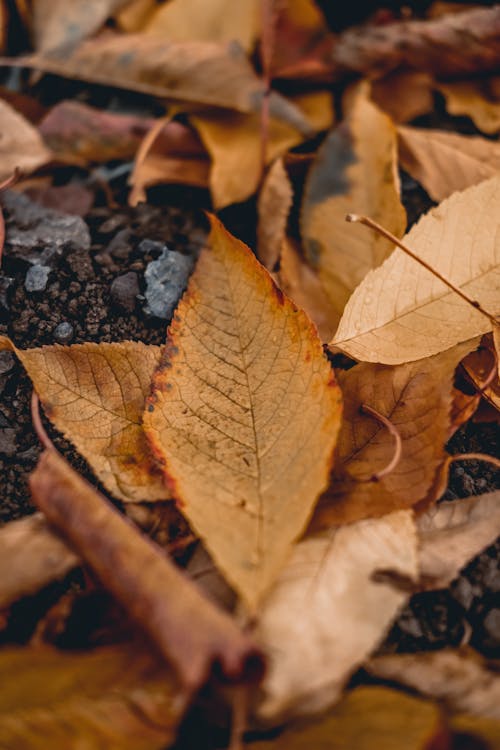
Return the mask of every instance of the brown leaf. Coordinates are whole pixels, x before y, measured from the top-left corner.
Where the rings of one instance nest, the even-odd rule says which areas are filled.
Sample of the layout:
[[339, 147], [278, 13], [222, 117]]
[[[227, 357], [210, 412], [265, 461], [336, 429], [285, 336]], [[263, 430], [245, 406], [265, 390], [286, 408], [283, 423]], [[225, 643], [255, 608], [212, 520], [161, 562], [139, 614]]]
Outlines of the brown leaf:
[[390, 73], [382, 78], [371, 82], [371, 97], [375, 104], [390, 116], [395, 123], [405, 123], [433, 111], [434, 105], [432, 92], [433, 86], [433, 78], [427, 74], [421, 72], [404, 70]]
[[[338, 458], [329, 487], [321, 499], [312, 522], [315, 528], [351, 522], [365, 517], [378, 516], [400, 508], [410, 508], [425, 497], [445, 456], [444, 447], [448, 433], [453, 375], [457, 364], [475, 344], [471, 343], [460, 346], [432, 358], [395, 367], [366, 364], [359, 365], [346, 372], [336, 372], [344, 399], [344, 415], [337, 446]], [[373, 475], [388, 465], [394, 455], [395, 446], [394, 438], [385, 427], [370, 416], [360, 412], [361, 405], [367, 405], [386, 417], [396, 427], [402, 442], [401, 458], [393, 470], [378, 481], [369, 481]]]
[[400, 511], [379, 519], [362, 521], [319, 536], [305, 539], [295, 547], [291, 558], [265, 602], [256, 627], [256, 639], [271, 656], [269, 669], [262, 686], [263, 699], [257, 710], [258, 716], [267, 721], [323, 710], [338, 699], [349, 676], [380, 643], [392, 621], [408, 597], [408, 593], [384, 583], [375, 582], [372, 577], [377, 570], [395, 570], [397, 574], [411, 580], [417, 576], [417, 555], [415, 526], [412, 511]]
[[246, 246], [227, 233], [214, 217], [208, 246], [203, 249], [187, 290], [174, 316], [144, 416], [145, 430], [183, 512], [230, 583], [234, 586], [253, 611], [282, 568], [294, 540], [299, 536], [327, 479], [340, 419], [340, 393], [311, 322], [275, 286], [270, 277]]
[[0, 129], [1, 133], [0, 146], [1, 165], [0, 170], [0, 180], [4, 180], [12, 174], [16, 168], [27, 173], [31, 172], [49, 162], [52, 156], [50, 151], [44, 144], [40, 135], [34, 127], [20, 114], [5, 101], [0, 98]]
[[[331, 346], [340, 349], [355, 359], [390, 364], [397, 364], [430, 356], [492, 329], [492, 319], [473, 308], [427, 269], [397, 248], [381, 266], [368, 274], [350, 298]], [[496, 232], [498, 208], [500, 204], [500, 175], [458, 193], [455, 193], [421, 218], [404, 238], [405, 245], [453, 284], [479, 303], [491, 316], [499, 313], [500, 234]]]
[[301, 230], [307, 261], [316, 272], [336, 314], [329, 324], [336, 329], [348, 298], [369, 270], [380, 265], [393, 249], [390, 242], [361, 226], [353, 227], [345, 222], [345, 215], [352, 212], [375, 217], [394, 234], [401, 237], [406, 227], [406, 214], [399, 197], [399, 179], [397, 174], [396, 131], [390, 119], [369, 101], [367, 88], [363, 86], [357, 90], [348, 116], [327, 138], [319, 150], [306, 182], [301, 212]]
[[402, 127], [398, 129], [399, 141], [399, 154], [402, 167], [421, 184], [434, 201], [444, 200], [454, 192], [468, 188], [500, 172], [500, 144], [480, 137], [458, 135], [446, 131]]
[[176, 730], [187, 704], [186, 697], [180, 693], [172, 674], [148, 651], [138, 644], [128, 644], [82, 653], [59, 652], [51, 649], [15, 648], [0, 650], [0, 670], [2, 674], [2, 689], [0, 693], [0, 744], [4, 747], [26, 750], [77, 750], [85, 748], [106, 748], [110, 750], [164, 750], [175, 738]]
[[280, 256], [282, 243], [284, 242], [289, 213], [293, 202], [293, 188], [286, 169], [283, 158], [279, 158], [271, 166], [265, 178], [258, 198], [257, 255], [264, 266], [269, 270], [273, 270]]
[[481, 717], [476, 717], [468, 715], [456, 715], [451, 717], [449, 724], [451, 729], [461, 735], [460, 739], [466, 736], [468, 741], [470, 738], [479, 742], [478, 747], [486, 745], [489, 750], [500, 750], [500, 725], [498, 721], [493, 720]]
[[470, 560], [495, 541], [500, 533], [500, 490], [451, 502], [444, 502], [419, 517], [417, 523], [419, 539], [419, 560], [420, 574], [430, 582], [428, 588], [446, 588]]
[[196, 691], [208, 678], [213, 668], [218, 669], [225, 678], [236, 681], [254, 679], [262, 673], [262, 657], [250, 638], [243, 634], [232, 620], [212, 605], [154, 543], [145, 537], [100, 494], [71, 468], [57, 452], [51, 449], [43, 453], [35, 470], [30, 477], [30, 487], [34, 503], [43, 511], [49, 522], [59, 529], [137, 624], [147, 633], [162, 655], [174, 668], [184, 688], [190, 693]]
[[42, 515], [39, 513], [8, 523], [0, 529], [0, 611], [22, 596], [33, 593], [52, 581], [63, 578], [72, 568], [79, 564], [79, 558], [55, 532], [51, 530]]
[[500, 131], [500, 76], [488, 79], [451, 82], [436, 84], [437, 89], [444, 95], [447, 109], [451, 115], [460, 116], [467, 116], [471, 118], [478, 129], [487, 134], [493, 134]]
[[65, 347], [57, 345], [25, 350], [16, 349], [8, 339], [0, 336], [0, 348], [10, 348], [15, 352], [28, 373], [41, 400], [47, 415], [56, 427], [70, 440], [89, 463], [97, 476], [110, 492], [123, 501], [161, 500], [169, 497], [158, 470], [151, 457], [142, 427], [141, 416], [153, 373], [159, 359], [161, 349], [136, 342], [84, 344]]
[[[498, 376], [491, 379], [492, 369], [495, 365], [495, 355], [493, 351], [493, 345], [491, 336], [487, 336], [483, 338], [481, 345], [478, 350], [469, 354], [462, 363], [463, 368], [476, 388], [489, 403], [500, 411], [500, 382]], [[490, 380], [489, 384], [485, 387], [485, 383]]]

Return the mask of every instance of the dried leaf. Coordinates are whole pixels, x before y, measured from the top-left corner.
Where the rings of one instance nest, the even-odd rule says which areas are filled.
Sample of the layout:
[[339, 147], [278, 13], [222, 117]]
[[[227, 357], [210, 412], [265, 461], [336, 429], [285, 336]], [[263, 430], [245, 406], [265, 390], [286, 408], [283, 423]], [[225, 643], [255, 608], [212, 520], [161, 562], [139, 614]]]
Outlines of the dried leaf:
[[432, 744], [433, 738], [438, 736], [443, 742], [446, 736], [439, 708], [434, 704], [389, 688], [360, 686], [347, 693], [337, 705], [325, 716], [308, 723], [289, 728], [275, 739], [250, 745], [251, 750], [372, 750], [377, 747], [386, 750], [428, 750], [439, 746]]
[[62, 578], [74, 567], [79, 564], [79, 558], [54, 531], [50, 529], [42, 515], [38, 513], [31, 516], [10, 522], [0, 529], [0, 611], [22, 596], [33, 593], [52, 581]]
[[399, 197], [399, 181], [397, 173], [396, 130], [390, 119], [369, 101], [367, 88], [361, 87], [355, 94], [350, 113], [344, 122], [331, 132], [320, 149], [307, 179], [301, 213], [301, 231], [307, 260], [316, 271], [336, 313], [331, 325], [336, 328], [348, 298], [370, 269], [379, 266], [392, 250], [392, 243], [360, 226], [354, 228], [345, 222], [346, 214], [352, 212], [373, 216], [397, 236], [402, 236], [406, 226], [406, 214]]
[[400, 161], [403, 168], [422, 185], [434, 201], [442, 201], [456, 191], [465, 189], [497, 174], [500, 170], [500, 144], [480, 137], [458, 135], [446, 131], [402, 127], [398, 128]]
[[[192, 115], [189, 120], [197, 130], [212, 159], [210, 184], [214, 206], [219, 209], [231, 204], [245, 200], [257, 190], [261, 176], [261, 114], [244, 115], [233, 112]], [[333, 120], [331, 96], [328, 92], [318, 92], [296, 97], [293, 103], [275, 99], [276, 107], [271, 108], [271, 116], [266, 154], [266, 163], [271, 163], [289, 149], [303, 142], [306, 137], [329, 127]], [[295, 124], [291, 118], [295, 109], [300, 116]], [[286, 111], [285, 104], [289, 104], [293, 112]]]
[[250, 638], [239, 630], [235, 622], [209, 602], [188, 578], [168, 558], [159, 547], [144, 536], [99, 493], [72, 469], [55, 450], [45, 450], [30, 478], [30, 487], [34, 503], [43, 511], [49, 522], [59, 529], [135, 622], [147, 633], [162, 655], [174, 668], [183, 688], [193, 694], [209, 677], [213, 670], [219, 670], [219, 675], [234, 682], [251, 680], [262, 675], [263, 658]]
[[392, 680], [416, 690], [425, 696], [437, 699], [445, 705], [448, 710], [455, 712], [462, 712], [485, 718], [500, 719], [500, 678], [497, 672], [489, 669], [486, 662], [475, 652], [465, 649], [456, 651], [452, 649], [444, 649], [440, 651], [414, 654], [398, 654], [382, 656], [371, 660], [366, 667], [370, 673], [384, 679]]
[[4, 180], [12, 174], [16, 168], [28, 173], [51, 161], [51, 153], [45, 145], [39, 133], [28, 121], [5, 101], [0, 98], [0, 153], [1, 159], [0, 180]]
[[493, 97], [489, 89], [496, 86], [498, 92], [500, 77], [496, 77], [489, 80], [475, 81], [461, 81], [436, 84], [437, 89], [444, 95], [447, 109], [452, 116], [469, 116], [480, 131], [489, 134], [500, 132], [500, 96]]
[[459, 715], [450, 717], [449, 725], [451, 729], [461, 735], [460, 740], [465, 736], [473, 740], [479, 741], [478, 747], [487, 746], [488, 750], [500, 750], [500, 726], [499, 722], [494, 720], [466, 715]]
[[429, 588], [446, 588], [470, 560], [495, 541], [500, 534], [500, 490], [451, 502], [444, 502], [418, 518], [417, 525], [419, 537], [419, 563], [421, 576], [429, 581]]
[[500, 411], [500, 383], [498, 377], [494, 378], [485, 388], [484, 385], [491, 375], [492, 369], [495, 365], [495, 356], [492, 350], [492, 340], [490, 336], [486, 336], [483, 340], [480, 348], [476, 351], [469, 354], [462, 363], [462, 366], [476, 388], [489, 403]]
[[174, 316], [144, 416], [144, 427], [183, 513], [203, 540], [219, 568], [252, 611], [274, 580], [312, 511], [312, 506], [326, 482], [340, 420], [340, 393], [311, 323], [275, 286], [248, 248], [227, 233], [214, 217], [210, 238]]
[[111, 493], [123, 501], [161, 500], [169, 497], [158, 470], [151, 457], [142, 427], [141, 416], [153, 373], [159, 359], [161, 349], [136, 342], [108, 343], [89, 343], [65, 347], [57, 345], [25, 350], [16, 349], [8, 339], [0, 336], [0, 348], [11, 348], [22, 362], [38, 393], [47, 415], [56, 427], [70, 440], [89, 463], [96, 475]]
[[66, 45], [72, 45], [91, 35], [100, 28], [110, 15], [128, 2], [128, 0], [72, 0], [70, 4], [64, 0], [34, 0], [32, 14], [32, 34], [35, 49], [42, 52]]
[[176, 730], [186, 706], [186, 697], [179, 692], [172, 674], [153, 655], [138, 644], [128, 644], [82, 653], [59, 652], [51, 649], [13, 648], [0, 650], [0, 667], [3, 688], [0, 694], [0, 743], [2, 747], [26, 750], [79, 750], [85, 748], [106, 748], [110, 750], [164, 750], [175, 738]]
[[311, 713], [324, 709], [339, 699], [343, 687], [350, 675], [380, 643], [392, 621], [407, 599], [408, 594], [385, 583], [375, 582], [372, 577], [377, 570], [395, 570], [399, 576], [412, 579], [417, 575], [417, 554], [415, 525], [411, 511], [399, 511], [380, 519], [361, 521], [317, 537], [307, 538], [295, 547], [291, 558], [275, 586], [265, 601], [255, 632], [258, 641], [270, 656], [269, 669], [262, 686], [263, 698], [257, 710], [258, 716], [266, 720], [280, 720], [287, 716]]
[[[330, 346], [337, 347], [354, 358], [366, 361], [397, 364], [430, 356], [490, 330], [493, 324], [486, 316], [475, 310], [429, 271], [398, 248], [381, 266], [368, 274], [349, 300], [336, 334]], [[461, 192], [454, 194], [421, 218], [405, 237], [404, 242], [411, 250], [494, 315], [500, 312], [498, 296], [499, 280], [500, 236], [496, 230], [498, 209], [500, 205], [500, 175]]]
[[375, 104], [390, 116], [395, 123], [405, 123], [433, 111], [434, 103], [432, 92], [433, 86], [433, 78], [427, 74], [421, 72], [404, 70], [394, 72], [371, 83], [371, 97]]
[[280, 256], [281, 248], [285, 238], [288, 217], [293, 201], [293, 189], [282, 158], [278, 158], [270, 168], [264, 180], [258, 199], [257, 254], [263, 265], [269, 270], [273, 270]]

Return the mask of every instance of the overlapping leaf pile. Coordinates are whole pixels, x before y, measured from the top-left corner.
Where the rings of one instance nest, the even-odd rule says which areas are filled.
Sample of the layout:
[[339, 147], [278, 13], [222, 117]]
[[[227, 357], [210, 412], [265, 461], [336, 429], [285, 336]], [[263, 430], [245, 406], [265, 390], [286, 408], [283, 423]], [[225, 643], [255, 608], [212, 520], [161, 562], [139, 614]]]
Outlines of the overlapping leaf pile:
[[[468, 113], [488, 135], [500, 129], [494, 76], [488, 78], [488, 97], [468, 80], [445, 81], [445, 75], [492, 72], [499, 59], [499, 9], [483, 9], [418, 21], [398, 21], [332, 34], [316, 4], [303, 0], [278, 5], [244, 2], [175, 0], [162, 4], [141, 0], [66, 4], [36, 0], [31, 9], [19, 2], [17, 22], [27, 23], [35, 51], [9, 63], [147, 94], [166, 104], [160, 119], [100, 111], [65, 100], [30, 122], [16, 110], [22, 99], [0, 102], [2, 177], [19, 165], [26, 172], [60, 163], [86, 168], [98, 162], [136, 158], [131, 177], [131, 203], [153, 183], [181, 182], [209, 188], [215, 210], [258, 194], [257, 257], [212, 215], [211, 230], [160, 348], [132, 341], [20, 349], [8, 337], [0, 337], [0, 348], [14, 352], [28, 373], [48, 420], [85, 458], [108, 497], [89, 484], [53, 449], [34, 410], [34, 420], [45, 449], [31, 480], [32, 499], [42, 513], [0, 528], [0, 608], [7, 616], [11, 604], [82, 565], [108, 590], [131, 624], [122, 644], [72, 656], [38, 646], [0, 651], [2, 685], [15, 675], [18, 687], [0, 694], [0, 738], [6, 747], [165, 748], [190, 702], [205, 682], [246, 685], [252, 721], [266, 727], [329, 708], [323, 719], [255, 747], [367, 747], [366, 737], [384, 747], [453, 747], [458, 734], [467, 732], [499, 747], [498, 674], [470, 651], [443, 651], [431, 656], [372, 656], [413, 591], [446, 587], [468, 560], [495, 540], [500, 530], [499, 492], [440, 505], [450, 459], [444, 445], [484, 400], [498, 410], [498, 369], [500, 156], [497, 141], [401, 125], [432, 108], [432, 90], [442, 91], [450, 113]], [[421, 266], [391, 239], [345, 221], [346, 213], [367, 214], [400, 240], [408, 224], [400, 196], [399, 163], [440, 203], [411, 228], [402, 241], [425, 263]], [[130, 519], [142, 511], [180, 513], [187, 527], [163, 550], [112, 506], [119, 500]], [[422, 698], [379, 687], [359, 687], [344, 694], [350, 675], [363, 664], [375, 677], [411, 686]], [[343, 88], [336, 127], [330, 85], [355, 72], [371, 76]], [[179, 544], [197, 550], [181, 572], [167, 555]], [[459, 365], [473, 385], [472, 394], [454, 387]], [[50, 640], [51, 613], [40, 625], [39, 640]], [[456, 59], [465, 28], [472, 41]], [[438, 38], [440, 55], [429, 53]], [[400, 91], [396, 107], [389, 94]]]

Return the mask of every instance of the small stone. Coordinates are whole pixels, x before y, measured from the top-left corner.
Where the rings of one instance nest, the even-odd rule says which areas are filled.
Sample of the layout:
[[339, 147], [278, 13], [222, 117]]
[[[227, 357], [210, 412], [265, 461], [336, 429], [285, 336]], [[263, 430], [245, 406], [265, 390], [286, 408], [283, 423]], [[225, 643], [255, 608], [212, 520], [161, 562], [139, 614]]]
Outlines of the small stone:
[[51, 270], [49, 266], [35, 265], [28, 269], [26, 274], [24, 286], [27, 292], [40, 292], [45, 290]]
[[72, 340], [74, 336], [74, 328], [69, 322], [65, 321], [57, 325], [57, 326], [54, 330], [53, 335], [54, 339], [60, 344], [69, 344]]
[[0, 278], [0, 310], [7, 312], [9, 312], [9, 292], [14, 282], [14, 278], [2, 276]]
[[86, 250], [76, 250], [68, 253], [66, 257], [66, 263], [80, 281], [86, 281], [90, 279], [94, 276], [94, 271], [89, 254]]
[[4, 374], [10, 372], [13, 368], [15, 364], [15, 358], [12, 352], [8, 351], [0, 351], [0, 374]]
[[110, 292], [112, 302], [119, 308], [128, 312], [133, 312], [135, 308], [136, 298], [140, 291], [138, 278], [136, 272], [129, 272], [114, 279], [111, 285]]
[[106, 249], [109, 254], [118, 259], [123, 259], [127, 258], [131, 251], [131, 244], [130, 240], [131, 236], [131, 230], [128, 228], [124, 228], [117, 233], [108, 245]]
[[143, 255], [150, 255], [154, 257], [158, 258], [164, 250], [168, 249], [164, 243], [156, 241], [149, 239], [143, 239], [137, 247], [137, 252]]
[[483, 625], [488, 639], [491, 643], [500, 644], [500, 609], [496, 607], [491, 609], [485, 617]]
[[15, 455], [17, 451], [16, 430], [12, 428], [5, 428], [0, 430], [0, 454], [3, 454], [9, 456]]
[[170, 319], [187, 285], [189, 277], [194, 265], [194, 258], [172, 251], [165, 247], [162, 253], [158, 259], [149, 263], [145, 271], [146, 288], [145, 295], [147, 302], [143, 309], [146, 315], [165, 320]]

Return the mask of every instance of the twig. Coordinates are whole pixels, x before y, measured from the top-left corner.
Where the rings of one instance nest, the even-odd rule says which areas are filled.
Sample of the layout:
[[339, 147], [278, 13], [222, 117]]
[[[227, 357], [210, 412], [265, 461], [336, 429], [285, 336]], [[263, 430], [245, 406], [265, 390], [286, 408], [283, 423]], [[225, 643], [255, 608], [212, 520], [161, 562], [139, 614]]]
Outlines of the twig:
[[455, 454], [447, 458], [447, 468], [449, 468], [449, 465], [457, 461], [474, 460], [487, 462], [500, 469], [500, 460], [493, 456], [487, 454], [477, 453], [466, 453], [462, 454]]
[[459, 288], [443, 276], [435, 269], [406, 246], [394, 235], [369, 217], [353, 214], [347, 214], [345, 218], [347, 222], [360, 223], [376, 231], [401, 249], [410, 257], [420, 264], [476, 310], [488, 318], [494, 327], [500, 325], [497, 317], [482, 308], [479, 302], [471, 298]]
[[242, 686], [234, 688], [232, 706], [233, 710], [230, 741], [228, 750], [243, 750], [244, 746], [243, 737], [247, 727], [248, 707], [248, 686]]
[[269, 137], [270, 104], [271, 86], [271, 71], [274, 46], [276, 17], [275, 6], [275, 0], [261, 0], [261, 22], [262, 26], [261, 43], [262, 68], [264, 84], [264, 89], [261, 106], [261, 121], [260, 125], [261, 135], [261, 174], [264, 174], [267, 158], [266, 160]]
[[360, 407], [360, 412], [369, 415], [373, 417], [383, 424], [394, 438], [395, 442], [393, 456], [388, 464], [382, 469], [372, 475], [368, 481], [375, 482], [379, 481], [393, 471], [401, 459], [402, 451], [402, 440], [399, 432], [392, 422], [370, 406], [362, 404]]

